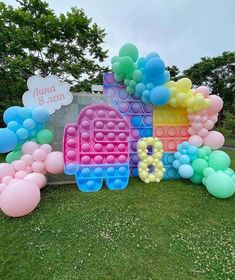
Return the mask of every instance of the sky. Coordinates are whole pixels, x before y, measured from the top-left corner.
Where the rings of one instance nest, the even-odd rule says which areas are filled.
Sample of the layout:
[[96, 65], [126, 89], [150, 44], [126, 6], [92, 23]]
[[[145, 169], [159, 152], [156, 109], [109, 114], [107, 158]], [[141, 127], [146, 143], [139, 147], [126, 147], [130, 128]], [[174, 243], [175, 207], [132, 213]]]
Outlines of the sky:
[[[105, 60], [105, 65], [111, 65], [111, 58], [117, 54], [121, 46], [126, 43], [133, 43], [138, 47], [140, 56], [145, 56], [151, 52], [157, 52], [165, 62], [166, 65], [177, 65], [181, 71], [198, 62], [202, 56], [215, 56], [219, 55], [224, 51], [235, 51], [235, 0], [128, 0], [47, 0], [50, 6], [57, 14], [69, 11], [71, 7], [76, 6], [79, 8], [83, 8], [88, 17], [91, 17], [97, 24], [105, 29], [107, 34], [105, 39], [104, 48], [109, 50], [109, 57]], [[4, 3], [17, 6], [16, 0], [5, 0]]]

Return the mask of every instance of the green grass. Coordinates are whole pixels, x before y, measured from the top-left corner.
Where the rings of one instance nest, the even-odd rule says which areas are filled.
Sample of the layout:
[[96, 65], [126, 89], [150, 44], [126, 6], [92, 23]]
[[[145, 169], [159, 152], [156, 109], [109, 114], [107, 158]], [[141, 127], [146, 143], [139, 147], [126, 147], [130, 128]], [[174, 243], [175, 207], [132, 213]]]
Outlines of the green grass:
[[235, 148], [235, 138], [227, 138], [225, 141], [225, 145], [234, 146]]
[[[69, 279], [118, 279], [122, 280], [129, 279], [234, 279], [235, 267], [235, 196], [226, 200], [221, 200], [211, 197], [203, 186], [192, 185], [189, 181], [163, 181], [159, 184], [152, 184], [146, 185], [135, 178], [130, 180], [128, 188], [122, 191], [110, 191], [105, 188], [96, 193], [80, 193], [74, 185], [60, 186], [49, 186], [42, 191], [42, 197], [39, 207], [31, 214], [19, 219], [9, 218], [0, 213], [0, 280], [54, 279], [59, 280]], [[235, 151], [228, 151], [233, 160], [234, 169]]]

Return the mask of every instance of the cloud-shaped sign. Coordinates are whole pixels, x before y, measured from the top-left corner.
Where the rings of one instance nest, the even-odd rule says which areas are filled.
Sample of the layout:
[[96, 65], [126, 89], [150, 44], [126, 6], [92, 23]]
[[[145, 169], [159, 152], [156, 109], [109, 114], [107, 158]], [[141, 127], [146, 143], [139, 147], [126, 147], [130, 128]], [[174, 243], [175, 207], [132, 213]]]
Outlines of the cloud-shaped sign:
[[29, 91], [25, 92], [22, 98], [23, 103], [25, 107], [33, 107], [42, 106], [46, 108], [50, 112], [48, 113], [52, 114], [57, 110], [58, 110], [63, 106], [71, 104], [73, 100], [73, 96], [70, 91], [70, 85], [66, 82], [61, 82], [57, 76], [53, 75], [50, 75], [44, 78], [39, 76], [33, 76], [28, 79], [27, 84]]

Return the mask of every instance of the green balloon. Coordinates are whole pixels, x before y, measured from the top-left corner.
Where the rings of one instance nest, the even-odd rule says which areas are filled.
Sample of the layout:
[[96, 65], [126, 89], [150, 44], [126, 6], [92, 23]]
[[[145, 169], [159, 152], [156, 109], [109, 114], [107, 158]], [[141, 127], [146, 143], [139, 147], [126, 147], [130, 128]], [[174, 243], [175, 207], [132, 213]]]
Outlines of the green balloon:
[[136, 46], [132, 44], [126, 44], [122, 46], [119, 52], [119, 56], [124, 57], [126, 56], [131, 58], [133, 62], [136, 62], [138, 58], [138, 50]]
[[203, 158], [206, 156], [206, 155], [205, 151], [201, 148], [199, 148], [198, 151], [198, 157]]
[[130, 87], [135, 88], [136, 84], [137, 83], [133, 80], [131, 80], [130, 83]]
[[129, 94], [133, 94], [135, 89], [129, 86], [127, 87], [126, 88], [126, 92]]
[[132, 77], [134, 81], [139, 82], [142, 80], [142, 72], [139, 70], [135, 70], [133, 74], [133, 77]]
[[125, 86], [129, 86], [130, 82], [130, 80], [129, 79], [125, 79], [124, 82]]
[[114, 56], [113, 58], [112, 56], [111, 62], [112, 64], [116, 62], [118, 62], [119, 58], [118, 56]]
[[22, 154], [22, 152], [18, 150], [19, 151], [15, 151], [15, 150], [13, 151], [8, 154], [7, 155], [5, 159], [6, 163], [11, 163], [16, 160], [19, 160], [21, 158]]
[[208, 146], [204, 146], [200, 149], [204, 150], [205, 153], [208, 157], [210, 155], [212, 151], [210, 147]]
[[203, 172], [204, 177], [207, 177], [211, 174], [215, 172], [215, 170], [213, 168], [209, 167], [208, 167], [204, 169]]
[[207, 161], [201, 158], [196, 158], [198, 159], [193, 160], [192, 165], [193, 168], [195, 173], [198, 173], [202, 175], [203, 174], [203, 170], [207, 167], [208, 167], [208, 165]]
[[205, 185], [209, 193], [218, 198], [228, 198], [232, 196], [234, 194], [235, 190], [235, 182], [232, 177], [231, 177], [227, 174], [223, 172], [216, 172], [214, 173], [209, 175], [206, 179]]
[[223, 153], [214, 153], [213, 151], [209, 157], [209, 161], [208, 162], [210, 167], [211, 167], [217, 171], [220, 170], [224, 170], [229, 167], [230, 163], [230, 159], [229, 156], [221, 151]]
[[194, 174], [190, 179], [191, 182], [197, 184], [198, 184], [202, 183], [203, 175], [202, 175], [198, 173], [194, 173]]
[[126, 56], [125, 57], [121, 57], [119, 61], [120, 67], [119, 65], [119, 70], [121, 73], [128, 74], [132, 75], [133, 71], [134, 71], [133, 62], [131, 58]]
[[51, 131], [47, 129], [43, 129], [39, 131], [36, 136], [37, 142], [40, 144], [47, 144], [51, 143], [53, 139], [53, 135], [52, 131]]
[[222, 156], [225, 160], [226, 158], [226, 160], [228, 164], [229, 167], [231, 163], [231, 160], [229, 156], [226, 152], [220, 150], [216, 150], [212, 152], [210, 156], [210, 157], [213, 156], [217, 155], [218, 156], [221, 158]]
[[112, 71], [116, 73], [120, 72], [120, 63], [118, 62], [114, 62], [112, 65]]

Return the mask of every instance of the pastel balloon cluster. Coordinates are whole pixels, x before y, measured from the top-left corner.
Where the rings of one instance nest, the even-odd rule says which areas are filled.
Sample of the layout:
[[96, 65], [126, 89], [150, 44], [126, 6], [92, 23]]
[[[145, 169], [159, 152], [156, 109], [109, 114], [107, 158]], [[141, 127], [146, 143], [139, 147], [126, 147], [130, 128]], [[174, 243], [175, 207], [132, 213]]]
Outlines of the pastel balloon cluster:
[[[48, 143], [52, 140], [53, 136], [52, 132], [48, 130], [43, 129], [45, 125], [49, 119], [49, 113], [46, 109], [42, 107], [31, 108], [25, 107], [14, 106], [10, 107], [4, 112], [3, 119], [7, 127], [0, 129], [0, 153], [6, 153], [14, 150], [17, 146], [22, 144], [29, 139], [33, 139], [41, 144]], [[13, 151], [16, 152], [17, 150]]]
[[169, 104], [174, 108], [181, 107], [186, 108], [187, 112], [190, 113], [201, 111], [211, 106], [211, 102], [210, 99], [205, 96], [202, 92], [192, 89], [192, 83], [190, 79], [186, 78], [182, 78], [176, 82], [174, 81], [169, 81], [166, 85], [167, 89], [168, 87], [170, 91], [170, 97]]
[[169, 72], [165, 70], [165, 66], [164, 62], [157, 53], [150, 53], [146, 58], [142, 57], [138, 58], [139, 52], [135, 45], [131, 44], [126, 44], [121, 47], [119, 52], [119, 56], [112, 57], [112, 69], [114, 73], [114, 77], [118, 82], [123, 81], [126, 87], [126, 93], [133, 94], [137, 97], [141, 98], [143, 102], [147, 103], [151, 103], [157, 106], [165, 105], [169, 101], [170, 95], [169, 89], [163, 86], [170, 78]]
[[17, 160], [11, 163], [4, 163], [0, 164], [0, 206], [2, 210], [6, 215], [14, 217], [19, 217], [27, 214], [34, 210], [40, 201], [40, 192], [38, 190], [46, 186], [47, 182], [45, 175], [46, 173], [57, 174], [63, 172], [64, 165], [62, 152], [53, 151], [50, 145], [46, 144], [40, 145], [32, 141], [29, 141], [22, 145], [22, 152], [23, 154], [20, 160]]
[[[223, 105], [223, 101], [218, 95], [213, 95], [207, 96], [211, 103], [211, 107], [198, 113], [189, 114], [188, 117], [190, 126], [188, 132], [190, 135], [188, 142], [199, 147], [203, 145], [207, 145], [213, 149], [217, 149], [221, 148], [224, 144], [224, 136], [219, 132], [210, 130], [214, 128], [215, 123], [218, 121], [218, 112], [222, 109]], [[200, 88], [196, 89], [199, 90]]]
[[186, 141], [183, 142], [177, 146], [177, 152], [174, 153], [174, 157], [175, 159], [173, 162], [173, 167], [178, 170], [179, 173], [181, 177], [187, 179], [191, 178], [194, 174], [194, 171], [191, 165], [192, 161], [197, 158], [198, 152], [198, 147], [195, 146]]

